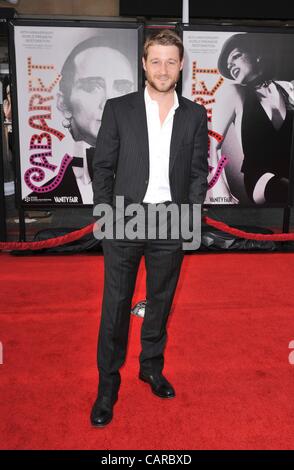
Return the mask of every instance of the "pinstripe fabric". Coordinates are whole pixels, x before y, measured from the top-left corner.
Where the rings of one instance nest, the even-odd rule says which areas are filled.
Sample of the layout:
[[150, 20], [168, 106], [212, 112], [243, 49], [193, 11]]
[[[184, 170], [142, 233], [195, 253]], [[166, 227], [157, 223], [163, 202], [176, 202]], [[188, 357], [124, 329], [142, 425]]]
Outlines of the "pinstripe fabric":
[[[116, 195], [124, 196], [128, 202], [142, 202], [148, 186], [149, 170], [149, 153], [147, 123], [143, 92], [136, 92], [121, 97], [108, 100], [105, 106], [101, 126], [98, 134], [96, 148], [93, 163], [93, 182], [94, 204], [105, 203], [114, 204]], [[208, 161], [208, 146], [207, 121], [205, 108], [192, 102], [184, 97], [179, 97], [179, 107], [175, 113], [171, 140], [169, 172], [172, 201], [178, 203], [204, 203], [207, 187]]]
[[147, 274], [146, 285], [146, 297], [147, 303], [141, 333], [140, 371], [147, 375], [155, 375], [162, 372], [164, 365], [164, 354], [167, 338], [167, 331], [166, 326], [180, 273], [183, 256], [181, 244], [178, 240], [132, 240], [112, 240], [104, 239], [103, 247], [105, 270], [103, 299], [97, 356], [97, 361], [99, 373], [99, 395], [108, 397], [112, 402], [116, 401], [121, 380], [119, 370], [125, 361], [129, 328], [131, 305], [140, 259], [144, 254]]
[[[108, 397], [112, 402], [116, 401], [120, 383], [120, 375], [119, 370], [125, 360], [129, 327], [131, 304], [140, 259], [144, 254], [147, 274], [147, 302], [141, 334], [142, 351], [140, 355], [140, 369], [145, 375], [161, 373], [164, 365], [164, 353], [167, 337], [166, 326], [180, 272], [183, 255], [181, 240], [126, 240], [103, 240], [103, 247], [105, 267], [104, 290], [97, 359], [99, 374], [99, 396]], [[94, 204], [103, 203], [114, 205], [116, 196], [125, 196], [125, 203], [142, 202], [148, 185], [149, 165], [148, 135], [144, 96], [142, 91], [107, 101], [104, 111], [100, 130], [98, 136], [93, 165], [93, 182]], [[184, 98], [179, 97], [179, 105], [174, 116], [170, 150], [169, 173], [172, 201], [178, 203], [202, 203], [206, 195], [208, 167], [208, 141], [206, 112], [204, 108], [195, 104]]]

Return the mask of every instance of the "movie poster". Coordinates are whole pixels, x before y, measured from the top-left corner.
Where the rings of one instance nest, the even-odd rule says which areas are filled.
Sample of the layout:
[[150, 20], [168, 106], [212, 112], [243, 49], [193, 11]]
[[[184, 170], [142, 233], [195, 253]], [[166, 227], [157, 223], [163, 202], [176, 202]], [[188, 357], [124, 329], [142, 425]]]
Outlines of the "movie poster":
[[250, 206], [285, 206], [288, 202], [294, 103], [293, 87], [294, 73], [294, 48], [293, 33], [283, 34], [276, 32], [262, 32], [251, 30], [249, 32], [204, 30], [183, 30], [183, 39], [185, 50], [185, 63], [183, 71], [183, 85], [182, 92], [184, 96], [205, 106], [208, 115], [209, 137], [209, 187], [205, 204], [224, 204]]
[[92, 157], [106, 99], [123, 95], [138, 90], [138, 29], [121, 27], [85, 27], [30, 25], [15, 25], [14, 30], [18, 120], [21, 196], [23, 205], [44, 205], [48, 206], [65, 205], [91, 205], [93, 201], [92, 184]]

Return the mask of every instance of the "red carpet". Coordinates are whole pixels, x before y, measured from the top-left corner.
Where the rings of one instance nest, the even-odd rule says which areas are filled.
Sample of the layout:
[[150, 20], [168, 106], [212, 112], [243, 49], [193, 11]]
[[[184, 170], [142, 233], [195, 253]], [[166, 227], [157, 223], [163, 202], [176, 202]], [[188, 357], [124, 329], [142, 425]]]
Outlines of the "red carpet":
[[[165, 401], [151, 394], [149, 386], [137, 380], [141, 318], [132, 317], [128, 357], [122, 372], [122, 385], [113, 421], [106, 429], [92, 429], [89, 423], [90, 409], [96, 393], [96, 342], [103, 283], [103, 257], [98, 255], [12, 257], [4, 253], [0, 255], [0, 338], [4, 352], [3, 363], [0, 367], [0, 445], [2, 449], [294, 449], [294, 407], [293, 402], [294, 366], [289, 363], [289, 343], [294, 337], [294, 254], [203, 254], [186, 256], [170, 322], [165, 372], [176, 388], [177, 399]], [[144, 268], [141, 268], [134, 302], [144, 298]]]

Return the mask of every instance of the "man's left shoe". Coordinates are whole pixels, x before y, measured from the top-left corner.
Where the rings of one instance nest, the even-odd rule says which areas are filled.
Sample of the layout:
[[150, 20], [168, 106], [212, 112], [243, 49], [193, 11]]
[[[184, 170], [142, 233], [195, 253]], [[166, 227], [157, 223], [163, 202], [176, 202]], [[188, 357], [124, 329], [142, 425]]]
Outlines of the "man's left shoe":
[[174, 398], [176, 394], [174, 389], [172, 386], [162, 374], [150, 375], [144, 375], [144, 374], [140, 372], [139, 375], [139, 379], [145, 382], [150, 384], [153, 393], [161, 398]]

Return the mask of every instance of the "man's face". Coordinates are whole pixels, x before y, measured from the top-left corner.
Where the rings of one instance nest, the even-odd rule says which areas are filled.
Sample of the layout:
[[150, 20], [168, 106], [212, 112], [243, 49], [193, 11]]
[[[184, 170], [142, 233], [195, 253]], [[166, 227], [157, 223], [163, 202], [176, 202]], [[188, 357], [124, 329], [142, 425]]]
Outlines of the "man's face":
[[95, 47], [86, 50], [77, 55], [75, 59], [75, 75], [68, 105], [69, 109], [72, 114], [72, 118], [71, 125], [73, 134], [77, 140], [83, 140], [95, 147], [97, 135], [101, 124], [102, 115], [105, 103], [107, 99], [123, 95], [134, 91], [134, 80], [130, 64], [126, 57], [116, 50], [106, 47]]
[[167, 92], [174, 88], [179, 78], [180, 72], [183, 67], [183, 61], [180, 60], [179, 51], [178, 47], [173, 45], [159, 45], [155, 44], [148, 48], [148, 53], [146, 61], [143, 57], [143, 67], [145, 71], [146, 78], [150, 86], [159, 92]]

